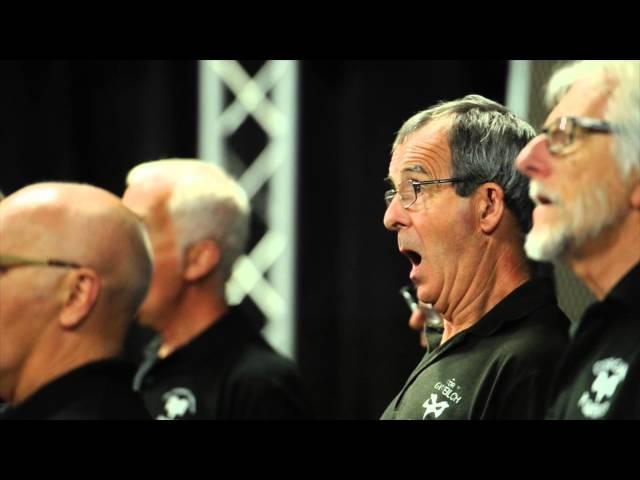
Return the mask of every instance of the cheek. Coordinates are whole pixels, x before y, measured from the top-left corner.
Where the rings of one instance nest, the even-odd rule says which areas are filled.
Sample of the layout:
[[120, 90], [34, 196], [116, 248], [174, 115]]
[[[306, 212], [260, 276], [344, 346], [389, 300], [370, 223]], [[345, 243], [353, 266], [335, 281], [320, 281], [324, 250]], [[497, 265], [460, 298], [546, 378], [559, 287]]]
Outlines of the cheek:
[[[585, 171], [572, 168], [568, 168], [563, 172], [559, 172], [557, 188], [557, 192], [560, 197], [560, 201], [564, 204], [570, 205], [580, 193], [589, 188], [589, 184], [593, 181]], [[566, 166], [571, 167], [571, 165]]]
[[[14, 298], [15, 292], [12, 292], [10, 283], [4, 281], [0, 276], [0, 314], [5, 311], [8, 310], [10, 301], [9, 303], [8, 299]], [[0, 319], [2, 318], [0, 315]]]
[[[4, 367], [9, 363], [14, 363], [18, 361], [38, 336], [38, 332], [48, 324], [56, 315], [56, 308], [55, 303], [51, 301], [51, 294], [38, 294], [22, 289], [12, 288], [8, 285], [4, 285], [0, 284], [0, 362]], [[37, 291], [38, 283], [33, 281], [31, 288]]]
[[569, 203], [578, 196], [586, 191], [599, 187], [616, 190], [624, 182], [619, 173], [615, 161], [611, 156], [608, 144], [603, 143], [588, 156], [577, 156], [565, 159], [557, 164], [555, 179], [555, 187], [563, 200]]
[[419, 229], [420, 235], [423, 243], [435, 251], [445, 252], [450, 251], [452, 247], [457, 247], [461, 244], [467, 244], [469, 241], [473, 232], [473, 218], [469, 209], [466, 205], [444, 205], [440, 211], [432, 209], [430, 218], [421, 225]]
[[13, 342], [8, 341], [8, 337], [11, 337], [14, 323], [21, 320], [16, 318], [17, 314], [15, 306], [19, 301], [19, 297], [6, 286], [0, 282], [0, 358], [7, 354], [8, 349]]
[[154, 270], [148, 296], [150, 298], [167, 295], [179, 285], [181, 276], [178, 261], [175, 255], [159, 252], [155, 255], [154, 262]]
[[47, 276], [46, 274], [23, 275], [24, 272], [14, 272], [20, 274], [21, 278], [13, 278], [5, 280], [0, 280], [0, 317], [3, 321], [12, 320], [3, 317], [13, 317], [17, 316], [28, 317], [34, 313], [31, 312], [43, 312], [48, 310], [54, 308], [58, 300], [62, 298], [61, 293], [58, 288], [63, 279], [55, 276], [49, 271]]
[[445, 255], [450, 255], [453, 248], [467, 245], [475, 227], [471, 203], [467, 197], [459, 197], [452, 191], [440, 191], [430, 197], [424, 208], [412, 216], [412, 222], [418, 240], [423, 248], [423, 255], [430, 257], [438, 254]]
[[0, 363], [3, 367], [11, 363], [13, 359], [17, 356], [21, 346], [24, 342], [23, 338], [27, 335], [26, 327], [30, 319], [26, 317], [27, 310], [24, 308], [19, 308], [18, 302], [9, 302], [3, 301], [0, 307]]

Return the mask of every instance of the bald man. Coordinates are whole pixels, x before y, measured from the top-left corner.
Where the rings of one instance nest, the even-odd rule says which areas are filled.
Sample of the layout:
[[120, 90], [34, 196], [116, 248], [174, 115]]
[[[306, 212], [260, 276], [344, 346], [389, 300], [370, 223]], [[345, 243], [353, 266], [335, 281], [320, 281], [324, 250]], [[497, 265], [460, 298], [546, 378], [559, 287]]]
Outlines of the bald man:
[[117, 360], [126, 331], [148, 289], [152, 271], [149, 246], [144, 227], [136, 216], [122, 205], [119, 198], [94, 186], [62, 183], [42, 183], [26, 187], [2, 200], [0, 207], [0, 397], [10, 404], [2, 415], [9, 419], [141, 419], [150, 418], [141, 399], [130, 389], [133, 369]]

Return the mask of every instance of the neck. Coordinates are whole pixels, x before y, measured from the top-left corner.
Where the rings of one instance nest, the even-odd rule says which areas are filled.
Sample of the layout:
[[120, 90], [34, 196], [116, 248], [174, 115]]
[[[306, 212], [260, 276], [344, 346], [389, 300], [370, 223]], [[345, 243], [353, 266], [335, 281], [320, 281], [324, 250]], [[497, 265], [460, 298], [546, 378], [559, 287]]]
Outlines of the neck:
[[448, 339], [469, 328], [476, 323], [487, 313], [514, 290], [530, 279], [526, 262], [523, 255], [516, 255], [511, 247], [502, 248], [498, 253], [489, 245], [476, 261], [469, 282], [459, 282], [456, 288], [459, 293], [457, 302], [450, 304], [444, 320], [444, 329], [441, 343], [445, 343]]
[[589, 242], [567, 256], [567, 262], [576, 274], [594, 294], [599, 300], [603, 299], [628, 271], [640, 261], [640, 249], [638, 245], [640, 237], [640, 213], [633, 212], [621, 223], [614, 228], [607, 229], [594, 241]]
[[82, 335], [78, 332], [63, 332], [57, 338], [48, 340], [44, 338], [34, 346], [29, 356], [18, 373], [14, 391], [8, 398], [9, 402], [13, 404], [20, 403], [46, 384], [59, 377], [86, 364], [97, 361], [116, 357], [120, 351], [120, 345], [116, 342], [107, 343], [100, 341], [94, 341], [91, 336]]
[[222, 296], [212, 293], [211, 289], [201, 286], [193, 285], [186, 288], [177, 305], [173, 310], [171, 316], [165, 322], [159, 332], [162, 338], [162, 344], [158, 353], [159, 358], [163, 358], [169, 355], [177, 349], [188, 343], [194, 338], [220, 319], [228, 309], [226, 302]]

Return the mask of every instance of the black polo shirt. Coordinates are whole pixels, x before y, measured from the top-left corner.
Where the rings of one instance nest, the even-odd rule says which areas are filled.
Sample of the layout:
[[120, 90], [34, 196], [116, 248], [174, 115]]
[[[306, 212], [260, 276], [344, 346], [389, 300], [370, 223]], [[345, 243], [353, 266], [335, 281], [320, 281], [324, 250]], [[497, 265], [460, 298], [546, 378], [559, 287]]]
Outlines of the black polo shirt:
[[157, 354], [161, 341], [159, 336], [153, 339], [146, 349], [145, 358], [136, 375], [133, 388], [140, 391], [152, 416], [157, 419], [301, 419], [310, 417], [310, 402], [294, 363], [274, 351], [247, 316], [235, 306], [210, 327], [186, 345], [177, 350], [164, 359], [158, 359]]
[[602, 302], [596, 302], [586, 310], [572, 337], [569, 349], [561, 364], [557, 380], [554, 385], [555, 398], [546, 418], [553, 419], [640, 419], [640, 262], [624, 276], [608, 294]]
[[43, 386], [18, 405], [5, 408], [0, 418], [10, 420], [129, 420], [150, 420], [151, 418], [139, 396], [132, 391], [131, 382], [135, 370], [134, 366], [117, 360], [104, 360], [87, 364], [69, 372]]
[[476, 323], [426, 354], [412, 374], [401, 391], [383, 413], [382, 419], [530, 419], [543, 417], [554, 368], [567, 345], [569, 320], [557, 306], [552, 283], [545, 279], [533, 279], [513, 291]]

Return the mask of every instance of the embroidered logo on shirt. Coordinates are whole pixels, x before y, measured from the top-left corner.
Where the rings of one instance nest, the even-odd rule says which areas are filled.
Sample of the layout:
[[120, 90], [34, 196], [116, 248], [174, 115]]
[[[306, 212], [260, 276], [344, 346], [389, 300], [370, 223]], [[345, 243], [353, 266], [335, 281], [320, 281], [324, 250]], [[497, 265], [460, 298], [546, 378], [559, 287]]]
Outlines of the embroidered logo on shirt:
[[456, 385], [455, 378], [446, 380], [446, 385], [439, 381], [434, 385], [434, 389], [440, 392], [448, 399], [456, 404], [458, 404], [462, 398], [462, 397], [459, 391], [461, 387], [460, 385]]
[[165, 415], [161, 414], [155, 418], [159, 420], [173, 420], [183, 418], [187, 413], [196, 414], [196, 399], [193, 393], [188, 388], [177, 387], [165, 393], [162, 397], [164, 404]]
[[447, 401], [437, 402], [438, 395], [432, 393], [428, 399], [422, 405], [425, 409], [423, 416], [423, 421], [428, 414], [434, 414], [434, 418], [438, 418], [442, 414], [445, 409], [449, 407], [449, 403]]
[[429, 398], [422, 405], [425, 409], [423, 416], [425, 420], [428, 414], [433, 414], [433, 418], [438, 418], [449, 407], [454, 404], [458, 404], [462, 398], [460, 385], [456, 385], [455, 378], [451, 378], [444, 383], [439, 381], [435, 383], [433, 388], [446, 398], [438, 403], [438, 393], [431, 393]]
[[579, 399], [578, 404], [583, 415], [588, 418], [595, 419], [602, 418], [607, 412], [610, 406], [610, 400], [619, 384], [624, 380], [628, 369], [628, 364], [619, 358], [610, 357], [595, 362], [592, 369], [595, 379], [592, 384], [590, 390], [585, 391]]

